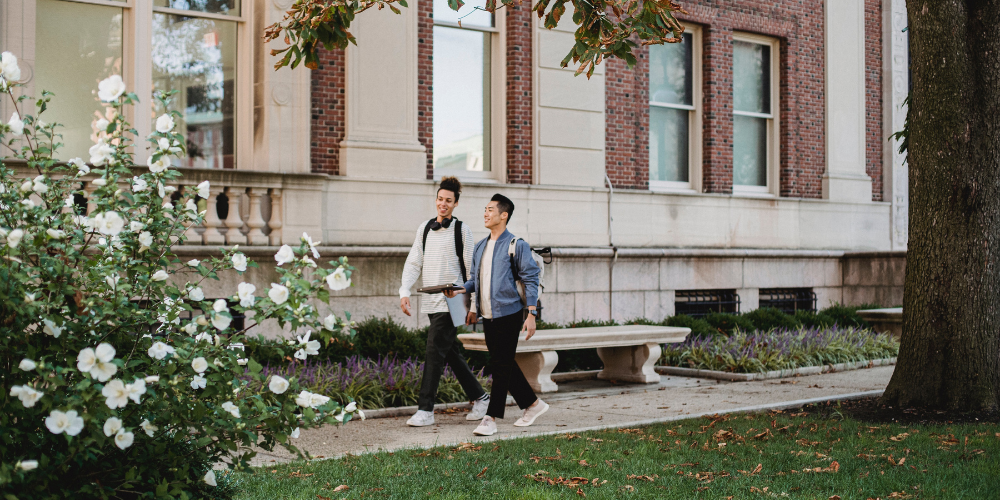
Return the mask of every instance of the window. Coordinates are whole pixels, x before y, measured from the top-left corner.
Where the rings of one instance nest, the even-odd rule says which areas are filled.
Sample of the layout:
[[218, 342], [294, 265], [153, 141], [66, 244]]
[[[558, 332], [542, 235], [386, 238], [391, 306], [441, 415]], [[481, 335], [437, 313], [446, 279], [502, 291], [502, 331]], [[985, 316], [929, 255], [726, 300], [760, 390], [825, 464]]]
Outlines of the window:
[[679, 290], [675, 292], [675, 315], [683, 314], [697, 318], [703, 317], [714, 312], [739, 314], [741, 301], [735, 289], [722, 289], [720, 290]]
[[772, 289], [759, 289], [759, 308], [765, 308], [766, 307], [779, 309], [788, 314], [794, 314], [798, 311], [816, 312], [816, 307], [817, 297], [812, 288], [772, 288]]
[[775, 112], [778, 108], [777, 79], [776, 65], [771, 61], [778, 52], [778, 42], [766, 38], [743, 34], [734, 34], [733, 59], [733, 193], [760, 194], [773, 193], [777, 183], [772, 178], [777, 162], [777, 121]]
[[501, 60], [499, 31], [496, 27], [500, 12], [496, 15], [475, 8], [486, 5], [482, 0], [467, 3], [457, 12], [448, 7], [447, 0], [434, 0], [433, 99], [433, 158], [435, 175], [456, 175], [489, 178], [497, 159], [494, 144], [502, 144], [498, 139], [500, 127], [493, 127], [494, 116], [502, 117], [502, 109], [496, 102], [493, 89], [503, 89], [502, 79], [498, 84], [497, 77], [503, 77], [498, 64]]
[[[0, 34], [0, 39], [20, 38], [24, 53], [17, 56], [34, 64], [34, 74], [26, 93], [38, 97], [44, 89], [56, 94], [43, 120], [65, 125], [59, 129], [64, 146], [57, 151], [58, 158], [89, 157], [88, 150], [97, 138], [96, 123], [107, 110], [96, 97], [97, 82], [113, 74], [121, 74], [129, 91], [137, 93], [142, 104], [129, 111], [129, 119], [138, 130], [136, 158], [146, 158], [144, 136], [151, 132], [156, 116], [164, 110], [154, 107], [153, 92], [157, 90], [177, 90], [170, 105], [182, 115], [174, 130], [185, 137], [189, 156], [174, 160], [177, 166], [204, 168], [235, 168], [239, 142], [250, 146], [249, 121], [252, 107], [247, 80], [252, 62], [248, 56], [250, 44], [258, 36], [246, 28], [250, 5], [240, 0], [4, 0], [35, 12], [35, 25], [22, 26], [19, 33]], [[238, 119], [248, 124], [239, 128]]]
[[649, 74], [650, 97], [649, 108], [650, 134], [649, 138], [650, 190], [663, 190], [698, 191], [700, 185], [701, 141], [700, 112], [701, 99], [700, 66], [700, 29], [686, 25], [682, 43], [650, 45], [649, 58], [650, 63]]

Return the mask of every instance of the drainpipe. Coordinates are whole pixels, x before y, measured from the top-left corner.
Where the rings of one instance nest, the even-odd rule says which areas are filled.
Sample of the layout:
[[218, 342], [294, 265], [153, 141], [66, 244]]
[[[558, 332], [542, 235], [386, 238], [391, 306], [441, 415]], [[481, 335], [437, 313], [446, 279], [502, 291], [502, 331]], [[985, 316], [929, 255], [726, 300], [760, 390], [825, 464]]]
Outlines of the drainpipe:
[[609, 319], [613, 320], [613, 291], [614, 267], [617, 260], [618, 250], [613, 241], [613, 225], [612, 208], [613, 186], [607, 173], [605, 173], [605, 182], [609, 190], [608, 195], [608, 231], [609, 245], [613, 252], [612, 258], [609, 263]]

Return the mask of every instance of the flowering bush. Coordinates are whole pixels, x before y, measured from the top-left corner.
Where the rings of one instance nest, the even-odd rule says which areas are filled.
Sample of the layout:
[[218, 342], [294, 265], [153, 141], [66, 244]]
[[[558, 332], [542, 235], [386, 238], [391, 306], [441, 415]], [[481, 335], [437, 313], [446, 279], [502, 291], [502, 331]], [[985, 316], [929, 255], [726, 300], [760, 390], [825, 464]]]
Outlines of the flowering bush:
[[[198, 201], [208, 197], [208, 181], [180, 192], [168, 185], [182, 175], [171, 167], [171, 157], [184, 154], [184, 138], [174, 130], [177, 112], [157, 117], [146, 170], [135, 169], [130, 151], [141, 149], [130, 139], [138, 134], [125, 119], [125, 108], [139, 102], [116, 75], [100, 83], [98, 95], [112, 119], [98, 122], [100, 133], [87, 162], [79, 157], [63, 164], [52, 159], [59, 142], [58, 125], [41, 121], [52, 96], [46, 92], [35, 103], [35, 115], [22, 112], [28, 98], [14, 96], [20, 76], [15, 56], [4, 52], [0, 69], [0, 88], [17, 108], [7, 125], [0, 125], [0, 141], [14, 159], [0, 164], [0, 429], [0, 487], [8, 498], [192, 497], [217, 496], [214, 466], [244, 467], [255, 448], [271, 449], [279, 445], [299, 454], [292, 442], [302, 427], [345, 422], [359, 412], [353, 402], [345, 406], [327, 396], [302, 389], [297, 377], [268, 376], [261, 365], [231, 347], [246, 333], [230, 328], [234, 312], [243, 313], [256, 324], [271, 319], [297, 335], [295, 356], [305, 360], [336, 332], [351, 328], [344, 318], [322, 316], [310, 300], [329, 301], [329, 292], [349, 287], [352, 269], [342, 257], [329, 268], [318, 266], [317, 244], [305, 234], [296, 249], [285, 244], [275, 257], [280, 278], [265, 291], [242, 282], [229, 299], [207, 300], [200, 284], [225, 272], [243, 273], [253, 264], [235, 247], [204, 261], [179, 261], [170, 248], [185, 241], [184, 231], [203, 220]], [[92, 179], [89, 214], [77, 204], [82, 179]], [[10, 164], [15, 162], [32, 171], [28, 179], [19, 179]], [[246, 391], [247, 384], [267, 390]], [[159, 95], [163, 108], [170, 95]]]

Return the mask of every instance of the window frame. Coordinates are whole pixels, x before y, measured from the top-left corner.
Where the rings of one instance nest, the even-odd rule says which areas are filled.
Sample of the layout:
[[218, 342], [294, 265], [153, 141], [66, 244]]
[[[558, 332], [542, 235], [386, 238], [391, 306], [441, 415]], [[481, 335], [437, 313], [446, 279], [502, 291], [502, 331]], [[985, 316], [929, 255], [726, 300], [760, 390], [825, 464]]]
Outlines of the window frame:
[[[648, 181], [650, 191], [668, 193], [701, 193], [702, 185], [703, 141], [702, 134], [703, 112], [703, 66], [702, 27], [698, 25], [682, 22], [685, 32], [691, 34], [692, 48], [692, 105], [684, 105], [655, 102], [651, 100], [651, 93], [647, 105], [673, 109], [688, 110], [688, 182], [670, 181]], [[651, 157], [647, 146], [647, 170], [652, 170]], [[647, 90], [650, 76], [647, 66]], [[647, 110], [647, 116], [652, 115]]]
[[[431, 29], [438, 26], [457, 29], [482, 32], [491, 34], [490, 67], [490, 131], [489, 135], [490, 143], [489, 157], [491, 170], [479, 172], [464, 170], [440, 170], [433, 167], [433, 180], [437, 181], [446, 176], [455, 176], [464, 182], [486, 184], [506, 183], [506, 36], [505, 29], [506, 9], [497, 8], [494, 14], [494, 27], [463, 25], [453, 22], [433, 20]], [[433, 138], [433, 122], [430, 133]], [[431, 106], [433, 110], [433, 94]], [[431, 70], [433, 77], [433, 64]]]
[[[127, 108], [125, 113], [127, 118], [138, 132], [132, 149], [140, 162], [149, 148], [144, 139], [152, 132], [156, 115], [152, 108], [152, 24], [154, 12], [196, 18], [206, 18], [236, 23], [237, 30], [235, 100], [234, 169], [253, 169], [253, 66], [255, 36], [250, 21], [253, 17], [253, 0], [240, 0], [240, 16], [158, 7], [153, 7], [154, 0], [58, 0], [81, 4], [122, 8], [122, 77], [129, 92], [134, 92], [140, 97], [140, 104]], [[30, 57], [17, 56], [30, 62], [32, 69], [36, 60], [33, 48], [35, 44], [34, 13], [36, 9], [36, 0], [19, 0], [20, 8], [31, 15], [30, 23], [21, 23], [20, 30], [11, 29], [0, 38], [6, 46], [32, 47]], [[34, 89], [33, 69], [32, 76], [25, 91], [35, 96], [40, 89]], [[5, 0], [14, 3], [18, 0]]]
[[732, 184], [733, 195], [748, 197], [778, 197], [780, 185], [780, 112], [780, 73], [779, 69], [781, 57], [779, 39], [767, 36], [743, 32], [733, 32], [733, 41], [745, 42], [766, 46], [770, 48], [770, 114], [739, 111], [735, 110], [734, 102], [735, 90], [731, 95], [730, 104], [734, 118], [733, 123], [733, 134], [735, 134], [735, 116], [743, 116], [767, 119], [767, 129], [765, 174], [766, 186], [751, 186]]

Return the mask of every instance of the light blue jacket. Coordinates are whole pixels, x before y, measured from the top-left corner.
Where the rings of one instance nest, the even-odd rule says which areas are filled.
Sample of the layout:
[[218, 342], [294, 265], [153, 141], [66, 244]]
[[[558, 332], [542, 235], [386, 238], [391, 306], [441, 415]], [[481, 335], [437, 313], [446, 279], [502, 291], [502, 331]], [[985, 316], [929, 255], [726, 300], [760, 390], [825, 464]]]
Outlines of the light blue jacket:
[[[521, 239], [516, 243], [514, 261], [520, 278], [524, 284], [527, 305], [522, 304], [511, 267], [511, 259], [508, 253], [510, 242], [514, 236], [506, 229], [495, 242], [492, 258], [490, 297], [492, 315], [494, 319], [517, 313], [527, 306], [537, 306], [540, 269], [532, 258], [530, 246]], [[475, 244], [470, 279], [463, 285], [467, 293], [476, 293], [480, 288], [481, 261], [489, 240], [489, 236]], [[482, 312], [482, 306], [477, 304], [477, 311]], [[477, 300], [481, 300], [482, 294], [478, 293]]]

